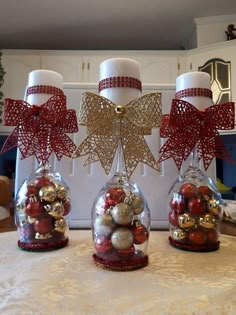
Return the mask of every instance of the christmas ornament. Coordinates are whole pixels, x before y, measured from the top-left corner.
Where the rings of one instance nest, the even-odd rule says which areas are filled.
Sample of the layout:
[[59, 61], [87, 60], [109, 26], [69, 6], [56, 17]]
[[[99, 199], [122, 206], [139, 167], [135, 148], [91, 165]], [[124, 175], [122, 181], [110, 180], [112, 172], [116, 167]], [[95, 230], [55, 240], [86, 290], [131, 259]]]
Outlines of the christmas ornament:
[[[199, 162], [201, 159], [206, 170], [214, 157], [231, 160], [219, 136], [218, 129], [232, 129], [234, 125], [234, 103], [230, 102], [225, 104], [210, 106], [212, 102], [210, 87], [210, 76], [206, 73], [187, 73], [178, 77], [176, 81], [176, 99], [173, 100], [170, 115], [163, 117], [163, 124], [161, 128], [161, 135], [168, 138], [160, 151], [160, 162], [172, 157], [179, 169], [184, 161], [186, 161], [190, 154], [189, 166], [185, 172], [181, 173], [179, 177], [170, 189], [168, 198], [169, 210], [170, 235], [169, 240], [170, 244], [178, 248], [193, 251], [210, 251], [219, 249], [219, 240], [220, 222], [222, 218], [222, 198], [213, 181], [202, 172], [199, 166]], [[192, 104], [188, 103], [190, 99]], [[181, 97], [185, 99], [178, 99]]]
[[[148, 262], [147, 249], [150, 226], [150, 212], [146, 201], [139, 187], [129, 179], [139, 162], [143, 162], [157, 170], [158, 166], [144, 139], [144, 135], [151, 134], [151, 129], [159, 125], [160, 115], [160, 94], [156, 93], [140, 97], [137, 82], [134, 78], [139, 74], [137, 62], [121, 58], [105, 61], [101, 66], [102, 71], [105, 75], [104, 83], [100, 82], [101, 96], [86, 92], [83, 96], [79, 121], [83, 125], [88, 126], [88, 136], [79, 146], [75, 155], [88, 155], [87, 164], [99, 160], [108, 175], [115, 156], [117, 163], [115, 174], [104, 186], [98, 194], [94, 202], [92, 212], [92, 229], [95, 252], [93, 256], [94, 261], [98, 266], [106, 269], [123, 271], [137, 269], [146, 266]], [[132, 68], [132, 73], [126, 73]], [[120, 75], [124, 70], [125, 76]], [[119, 78], [115, 75], [119, 71]], [[107, 78], [108, 73], [112, 74]], [[119, 91], [115, 88], [119, 86]], [[123, 85], [120, 87], [121, 81]]]
[[[69, 190], [68, 186], [65, 184], [59, 173], [53, 172], [49, 162], [49, 157], [54, 153], [59, 161], [64, 155], [70, 158], [77, 147], [66, 133], [78, 132], [76, 114], [75, 110], [67, 109], [66, 104], [66, 98], [62, 89], [62, 84], [63, 80], [61, 75], [52, 71], [44, 70], [37, 70], [30, 73], [26, 95], [27, 101], [8, 99], [5, 100], [4, 115], [4, 121], [7, 126], [17, 126], [7, 139], [2, 149], [1, 154], [16, 146], [18, 147], [22, 159], [29, 157], [34, 155], [39, 165], [35, 172], [28, 176], [17, 192], [15, 200], [16, 208], [15, 216], [20, 238], [17, 245], [24, 250], [35, 251], [42, 251], [60, 248], [67, 245], [68, 241], [66, 234], [67, 227], [66, 222], [63, 216], [69, 214], [71, 208]], [[53, 85], [47, 85], [49, 81]]]

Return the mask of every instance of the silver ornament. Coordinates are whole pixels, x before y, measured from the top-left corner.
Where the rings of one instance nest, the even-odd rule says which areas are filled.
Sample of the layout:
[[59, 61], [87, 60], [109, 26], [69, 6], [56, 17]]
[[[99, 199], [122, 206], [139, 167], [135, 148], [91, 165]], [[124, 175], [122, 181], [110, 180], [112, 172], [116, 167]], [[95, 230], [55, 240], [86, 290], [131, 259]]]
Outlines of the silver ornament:
[[199, 222], [200, 226], [201, 226], [207, 229], [211, 229], [215, 227], [219, 222], [215, 217], [215, 216], [211, 214], [207, 214], [199, 218]]
[[194, 218], [190, 215], [186, 213], [185, 213], [181, 215], [179, 215], [178, 220], [179, 226], [182, 228], [190, 228], [194, 226], [196, 222]]
[[133, 235], [129, 228], [123, 227], [119, 227], [112, 233], [111, 240], [112, 244], [114, 247], [115, 248], [121, 250], [130, 248], [133, 243]]
[[95, 233], [106, 236], [110, 235], [113, 231], [115, 227], [115, 224], [113, 220], [111, 215], [106, 213], [104, 214], [99, 216], [95, 219], [94, 226]]
[[68, 195], [68, 191], [67, 191], [66, 187], [62, 186], [64, 185], [57, 184], [56, 187], [56, 191], [57, 197], [61, 200], [62, 200], [66, 199]]
[[49, 205], [47, 205], [46, 209], [50, 215], [54, 217], [55, 218], [61, 218], [63, 216], [64, 212], [64, 206], [60, 203], [62, 202], [57, 201], [55, 201]]
[[176, 229], [172, 231], [172, 236], [174, 240], [179, 241], [186, 239], [187, 235], [186, 231], [185, 231], [181, 229]]
[[41, 200], [52, 203], [56, 198], [56, 191], [54, 187], [50, 186], [46, 186], [42, 187], [39, 191], [39, 195], [41, 199]]
[[59, 232], [64, 233], [66, 230], [67, 226], [66, 222], [64, 218], [60, 218], [60, 219], [55, 220], [54, 225], [54, 229]]
[[133, 210], [131, 206], [125, 203], [118, 203], [117, 205], [113, 207], [111, 211], [110, 210], [113, 220], [118, 224], [125, 225], [129, 225], [133, 219], [134, 214]]

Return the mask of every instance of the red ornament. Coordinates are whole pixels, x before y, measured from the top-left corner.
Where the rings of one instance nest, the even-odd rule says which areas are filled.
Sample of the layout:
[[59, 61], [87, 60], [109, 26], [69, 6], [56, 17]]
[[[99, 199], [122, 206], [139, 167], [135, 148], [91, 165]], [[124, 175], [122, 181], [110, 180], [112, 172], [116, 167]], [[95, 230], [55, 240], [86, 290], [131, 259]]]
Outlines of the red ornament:
[[43, 206], [43, 204], [41, 202], [37, 201], [32, 201], [34, 202], [29, 202], [26, 207], [26, 214], [31, 217], [35, 218], [44, 213], [45, 212]]
[[63, 213], [64, 216], [68, 215], [71, 209], [71, 204], [69, 199], [68, 199], [63, 202], [62, 203], [62, 204], [64, 208], [64, 215]]
[[41, 234], [45, 234], [48, 233], [54, 229], [53, 221], [53, 217], [51, 215], [47, 215], [47, 214], [42, 216], [38, 218], [37, 218], [34, 224], [35, 231]]
[[178, 221], [178, 215], [176, 211], [174, 210], [172, 210], [169, 214], [169, 222], [172, 226], [177, 227], [179, 226]]
[[121, 258], [128, 258], [132, 256], [133, 256], [134, 252], [135, 252], [135, 248], [133, 244], [130, 248], [121, 250], [121, 249], [116, 251], [116, 254]]
[[211, 189], [207, 186], [202, 186], [198, 187], [198, 192], [205, 197], [205, 196], [210, 198], [212, 197], [212, 193]]
[[215, 243], [217, 242], [219, 238], [219, 234], [216, 229], [210, 229], [208, 230], [207, 231], [207, 241], [211, 243]]
[[177, 211], [179, 215], [180, 214], [183, 214], [185, 212], [186, 204], [182, 196], [178, 194], [174, 194], [173, 198], [171, 199], [170, 204], [171, 209]]
[[195, 197], [197, 194], [197, 188], [194, 184], [188, 183], [186, 183], [182, 185], [179, 192], [184, 198], [189, 199]]
[[115, 188], [113, 188], [109, 189], [106, 193], [106, 204], [111, 205], [109, 206], [114, 206], [119, 203], [122, 203], [124, 200], [126, 196], [126, 195], [123, 189], [119, 187]]
[[105, 202], [104, 209], [105, 212], [109, 209], [111, 205], [107, 202]]
[[95, 248], [97, 251], [97, 252], [102, 254], [110, 252], [113, 248], [112, 244], [110, 239], [109, 239], [104, 236], [98, 236], [95, 241]]
[[193, 215], [203, 215], [205, 212], [207, 207], [206, 204], [205, 200], [203, 200], [199, 198], [191, 198], [188, 204], [188, 208], [189, 212]]
[[38, 194], [38, 190], [36, 186], [33, 184], [31, 184], [27, 186], [27, 191], [26, 196], [31, 197], [29, 196], [34, 195]]
[[141, 224], [141, 225], [133, 227], [132, 230], [133, 235], [134, 239], [134, 241], [133, 239], [134, 244], [141, 244], [145, 242], [148, 238], [149, 234], [145, 226]]
[[55, 185], [48, 177], [42, 176], [44, 177], [39, 177], [35, 180], [35, 184], [38, 189], [39, 189], [46, 186], [51, 186], [55, 187]]
[[204, 230], [200, 229], [196, 230], [193, 230], [189, 232], [189, 240], [194, 244], [198, 245], [202, 245], [206, 243], [207, 241], [207, 236]]

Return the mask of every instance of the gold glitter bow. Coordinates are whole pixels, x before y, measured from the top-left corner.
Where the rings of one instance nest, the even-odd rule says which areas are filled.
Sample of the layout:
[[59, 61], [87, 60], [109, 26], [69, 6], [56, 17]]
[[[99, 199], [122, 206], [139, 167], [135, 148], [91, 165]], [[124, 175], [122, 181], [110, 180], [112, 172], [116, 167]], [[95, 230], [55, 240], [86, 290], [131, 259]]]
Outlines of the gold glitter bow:
[[119, 142], [120, 143], [124, 158], [124, 162], [127, 176], [130, 177], [139, 162], [146, 164], [156, 170], [159, 170], [158, 165], [144, 138], [145, 135], [150, 135], [153, 128], [160, 127], [162, 114], [161, 111], [161, 93], [151, 93], [143, 96], [130, 102], [126, 105], [117, 105], [106, 98], [89, 92], [84, 92], [82, 98], [79, 119], [79, 124], [87, 127], [88, 131], [88, 135], [85, 139], [79, 146], [75, 152], [73, 158], [79, 157], [85, 155], [89, 155], [84, 166], [99, 160], [107, 175], [109, 174]]

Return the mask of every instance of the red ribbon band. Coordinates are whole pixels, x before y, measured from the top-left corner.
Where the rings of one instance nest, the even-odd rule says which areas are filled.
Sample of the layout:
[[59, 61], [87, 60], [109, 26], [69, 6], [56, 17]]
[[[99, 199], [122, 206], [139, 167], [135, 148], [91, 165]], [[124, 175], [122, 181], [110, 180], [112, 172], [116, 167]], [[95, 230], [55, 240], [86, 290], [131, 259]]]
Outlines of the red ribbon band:
[[64, 91], [58, 88], [53, 86], [43, 85], [34, 85], [36, 86], [32, 86], [27, 89], [26, 96], [28, 96], [32, 94], [43, 94], [60, 95], [64, 95]]
[[180, 99], [187, 97], [192, 97], [196, 96], [205, 97], [212, 99], [212, 91], [210, 89], [202, 88], [189, 88], [187, 89], [181, 90], [175, 93], [175, 98]]
[[100, 92], [105, 89], [110, 88], [121, 87], [125, 87], [134, 88], [139, 90], [142, 91], [142, 85], [141, 81], [136, 78], [130, 77], [121, 77], [117, 76], [119, 77], [112, 77], [106, 78], [100, 81], [98, 89], [99, 91]]

